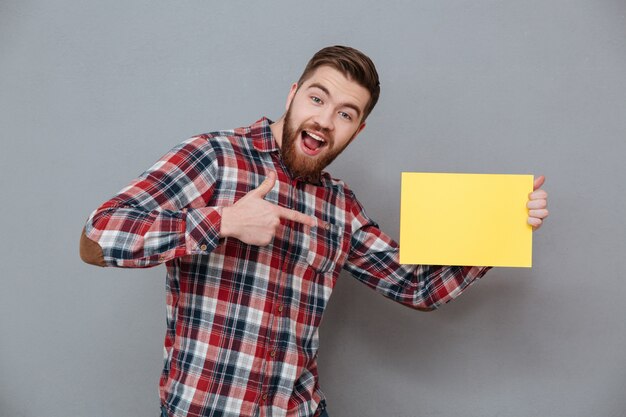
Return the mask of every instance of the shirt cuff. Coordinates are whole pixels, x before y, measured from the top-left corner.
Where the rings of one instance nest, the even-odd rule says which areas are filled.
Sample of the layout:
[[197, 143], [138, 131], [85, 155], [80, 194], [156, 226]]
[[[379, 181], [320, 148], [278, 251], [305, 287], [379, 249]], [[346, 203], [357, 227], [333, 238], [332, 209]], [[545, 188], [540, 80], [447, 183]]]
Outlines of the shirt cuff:
[[203, 207], [195, 209], [188, 209], [185, 224], [185, 236], [186, 254], [207, 254], [214, 250], [218, 245], [220, 241], [220, 234], [222, 214], [222, 207]]

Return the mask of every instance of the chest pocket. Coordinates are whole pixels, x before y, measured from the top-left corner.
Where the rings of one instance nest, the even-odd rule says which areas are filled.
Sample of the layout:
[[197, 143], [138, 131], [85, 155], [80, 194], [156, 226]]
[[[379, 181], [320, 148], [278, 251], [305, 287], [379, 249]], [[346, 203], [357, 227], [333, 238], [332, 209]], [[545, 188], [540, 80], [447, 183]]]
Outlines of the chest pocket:
[[344, 231], [342, 227], [325, 222], [310, 228], [310, 233], [305, 235], [305, 247], [308, 247], [308, 252], [306, 252], [306, 259], [308, 264], [317, 271], [321, 273], [325, 273], [334, 269], [342, 253], [343, 235]]

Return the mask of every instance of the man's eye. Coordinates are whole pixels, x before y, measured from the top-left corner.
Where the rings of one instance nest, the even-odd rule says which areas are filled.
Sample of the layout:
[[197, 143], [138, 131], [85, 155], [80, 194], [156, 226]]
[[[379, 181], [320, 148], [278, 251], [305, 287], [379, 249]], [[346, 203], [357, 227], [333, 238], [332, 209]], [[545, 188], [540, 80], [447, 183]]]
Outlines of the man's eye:
[[322, 102], [322, 101], [319, 97], [313, 96], [312, 95], [311, 99], [313, 102], [317, 104], [321, 104]]
[[339, 114], [342, 118], [347, 120], [351, 120], [352, 118], [348, 113], [344, 112], [340, 112]]

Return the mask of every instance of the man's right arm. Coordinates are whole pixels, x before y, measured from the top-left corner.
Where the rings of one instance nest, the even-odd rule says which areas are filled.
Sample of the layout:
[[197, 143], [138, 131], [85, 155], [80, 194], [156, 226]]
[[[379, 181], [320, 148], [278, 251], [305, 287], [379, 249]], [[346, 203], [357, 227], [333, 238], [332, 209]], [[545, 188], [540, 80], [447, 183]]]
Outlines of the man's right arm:
[[80, 243], [80, 256], [86, 263], [102, 266], [133, 267], [151, 267], [179, 256], [198, 253], [209, 253], [218, 245], [220, 237], [221, 207], [206, 207], [214, 191], [217, 175], [217, 162], [214, 151], [204, 137], [194, 137], [175, 147], [145, 172], [112, 198], [104, 203], [90, 215], [83, 230]]

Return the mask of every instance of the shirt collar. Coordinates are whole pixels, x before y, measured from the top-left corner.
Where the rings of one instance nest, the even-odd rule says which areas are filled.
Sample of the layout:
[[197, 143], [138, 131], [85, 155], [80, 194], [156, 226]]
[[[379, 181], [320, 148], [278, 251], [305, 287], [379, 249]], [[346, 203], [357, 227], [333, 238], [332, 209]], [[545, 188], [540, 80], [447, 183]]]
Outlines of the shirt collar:
[[263, 117], [252, 125], [250, 127], [250, 132], [252, 139], [254, 148], [260, 152], [270, 152], [279, 151], [280, 149], [272, 133], [270, 125], [273, 123], [269, 118]]

